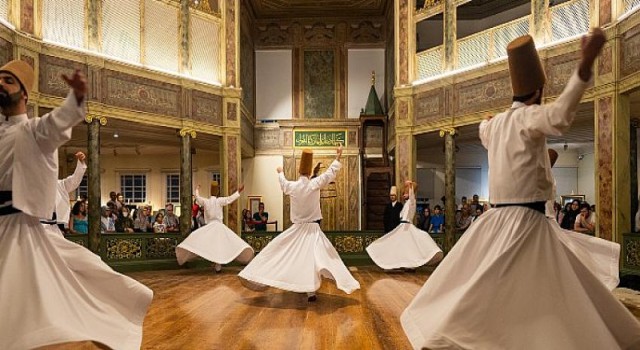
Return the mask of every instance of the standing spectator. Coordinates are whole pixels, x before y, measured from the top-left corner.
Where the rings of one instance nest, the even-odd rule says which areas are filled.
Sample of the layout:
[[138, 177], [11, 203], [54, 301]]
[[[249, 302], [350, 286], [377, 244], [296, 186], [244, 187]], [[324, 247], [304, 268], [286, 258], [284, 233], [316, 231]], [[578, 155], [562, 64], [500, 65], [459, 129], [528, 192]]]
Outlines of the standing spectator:
[[165, 206], [165, 214], [163, 223], [165, 224], [166, 232], [179, 232], [179, 219], [176, 214], [175, 216], [174, 210], [174, 206], [170, 203]]
[[482, 215], [483, 211], [482, 209], [477, 207], [475, 211], [475, 215], [472, 218], [472, 222], [476, 221], [481, 215]]
[[430, 227], [431, 221], [431, 211], [430, 209], [427, 205], [423, 210], [423, 212], [418, 225], [418, 228], [426, 232], [428, 232]]
[[77, 201], [74, 205], [72, 210], [71, 217], [69, 223], [69, 229], [70, 233], [75, 234], [88, 234], [88, 220], [86, 215], [87, 213], [87, 206], [86, 202], [82, 201]]
[[116, 197], [117, 201], [116, 205], [120, 207], [121, 207], [125, 205], [125, 201], [123, 196], [122, 193], [118, 193]]
[[264, 203], [260, 201], [259, 206], [259, 211], [253, 214], [253, 218], [256, 223], [255, 226], [255, 231], [264, 231], [268, 230], [266, 225], [268, 220], [269, 213], [264, 211]]
[[156, 233], [166, 233], [166, 226], [164, 223], [164, 215], [162, 212], [158, 212], [156, 216], [155, 221], [153, 225], [153, 232]]
[[431, 222], [428, 233], [439, 233], [444, 232], [444, 228], [445, 218], [443, 214], [442, 213], [442, 208], [438, 205], [437, 204], [434, 208], [434, 214], [431, 218]]
[[197, 203], [195, 195], [192, 195], [192, 214], [191, 212], [192, 218], [192, 230], [197, 230], [200, 226], [197, 220], [197, 218], [199, 211], [200, 207]]
[[580, 205], [580, 209], [579, 213], [575, 219], [574, 230], [575, 231], [583, 233], [588, 233], [590, 234], [595, 233], [595, 223], [596, 225], [595, 215], [592, 215], [591, 208], [589, 204], [585, 202]]
[[151, 218], [149, 212], [149, 206], [143, 205], [137, 212], [137, 216], [134, 220], [134, 232], [152, 232], [152, 227]]
[[403, 204], [397, 201], [397, 190], [396, 186], [392, 186], [389, 193], [390, 201], [385, 207], [383, 218], [384, 229], [385, 233], [391, 232], [392, 230], [400, 224], [400, 214], [403, 208]]
[[472, 200], [470, 204], [470, 212], [473, 213], [479, 207], [483, 208], [479, 201], [479, 196], [476, 194], [474, 194], [472, 198]]
[[129, 214], [130, 214], [129, 210], [126, 206], [122, 206], [119, 211], [118, 218], [115, 223], [116, 230], [117, 232], [132, 233], [134, 232], [134, 223], [132, 219]]
[[112, 233], [116, 231], [115, 228], [115, 222], [112, 217], [111, 214], [111, 208], [105, 205], [101, 207], [101, 233]]
[[249, 209], [244, 209], [243, 212], [243, 226], [242, 230], [246, 232], [251, 232], [255, 231], [255, 227], [251, 213]]
[[107, 205], [112, 207], [112, 212], [113, 214], [117, 214], [119, 209], [122, 205], [122, 203], [118, 201], [118, 195], [116, 192], [112, 191], [109, 193], [110, 199], [107, 203]]
[[469, 204], [467, 202], [467, 197], [465, 196], [464, 195], [461, 199], [461, 204], [458, 205], [458, 210], [462, 210], [462, 209], [465, 204]]
[[196, 219], [198, 223], [199, 227], [202, 227], [207, 224], [206, 223], [204, 212], [204, 206], [199, 206], [199, 209], [198, 214]]
[[86, 157], [83, 152], [77, 152], [75, 155], [77, 162], [75, 170], [73, 174], [63, 179], [58, 180], [56, 188], [57, 188], [55, 213], [55, 220], [61, 232], [65, 232], [65, 226], [68, 225], [68, 219], [70, 216], [69, 197], [69, 193], [77, 189], [81, 182], [87, 168], [85, 161]]

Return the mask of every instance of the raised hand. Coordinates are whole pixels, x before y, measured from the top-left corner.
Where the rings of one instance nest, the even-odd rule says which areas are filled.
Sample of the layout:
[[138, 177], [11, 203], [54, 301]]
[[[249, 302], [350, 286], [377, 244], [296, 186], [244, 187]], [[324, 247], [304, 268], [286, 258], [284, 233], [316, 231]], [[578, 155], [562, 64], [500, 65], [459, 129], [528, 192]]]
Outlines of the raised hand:
[[280, 166], [278, 166], [276, 170], [278, 172], [276, 173], [281, 173], [283, 172], [283, 168]]
[[86, 158], [86, 155], [82, 152], [77, 152], [75, 155], [76, 159], [82, 162], [84, 162]]
[[243, 192], [244, 188], [245, 188], [244, 184], [240, 184], [238, 187], [238, 190], [236, 190], [240, 193]]
[[339, 146], [336, 151], [336, 159], [339, 160], [341, 156], [343, 151], [341, 142], [339, 145]]
[[606, 41], [606, 37], [603, 30], [597, 27], [592, 30], [590, 35], [583, 36], [581, 40], [582, 59], [579, 66], [579, 72], [580, 78], [584, 81], [588, 81], [591, 77], [593, 64], [600, 53]]
[[62, 79], [67, 83], [74, 92], [78, 104], [81, 104], [86, 94], [87, 90], [87, 83], [86, 78], [80, 70], [76, 69], [71, 77], [64, 74], [62, 75]]

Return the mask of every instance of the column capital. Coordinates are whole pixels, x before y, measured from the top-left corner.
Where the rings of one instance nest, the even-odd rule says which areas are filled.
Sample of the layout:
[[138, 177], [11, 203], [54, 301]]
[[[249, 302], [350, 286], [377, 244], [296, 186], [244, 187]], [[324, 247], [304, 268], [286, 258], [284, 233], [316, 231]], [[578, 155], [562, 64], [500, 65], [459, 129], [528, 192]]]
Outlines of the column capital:
[[439, 136], [441, 137], [445, 137], [446, 134], [450, 134], [452, 136], [456, 136], [457, 132], [456, 128], [452, 127], [443, 127], [439, 132]]
[[196, 138], [197, 134], [195, 129], [190, 127], [186, 127], [179, 130], [179, 135], [182, 137], [189, 135], [193, 138]]
[[93, 120], [98, 120], [100, 124], [100, 125], [104, 126], [107, 125], [107, 118], [103, 116], [91, 115], [87, 114], [85, 117], [85, 121], [90, 124], [91, 122], [92, 124]]

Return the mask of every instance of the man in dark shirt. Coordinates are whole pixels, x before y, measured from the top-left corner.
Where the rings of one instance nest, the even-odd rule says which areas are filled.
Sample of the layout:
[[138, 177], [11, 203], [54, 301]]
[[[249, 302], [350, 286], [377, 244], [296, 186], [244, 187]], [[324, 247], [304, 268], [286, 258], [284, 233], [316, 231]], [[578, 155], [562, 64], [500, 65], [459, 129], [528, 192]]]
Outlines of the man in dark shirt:
[[255, 227], [255, 231], [266, 231], [267, 229], [268, 214], [269, 213], [264, 211], [264, 203], [263, 202], [259, 203], [259, 211], [253, 214], [253, 220], [256, 222]]
[[403, 204], [397, 201], [397, 190], [396, 186], [392, 186], [390, 192], [390, 197], [391, 203], [387, 204], [384, 211], [383, 219], [385, 234], [391, 231], [400, 224], [400, 213], [403, 207]]

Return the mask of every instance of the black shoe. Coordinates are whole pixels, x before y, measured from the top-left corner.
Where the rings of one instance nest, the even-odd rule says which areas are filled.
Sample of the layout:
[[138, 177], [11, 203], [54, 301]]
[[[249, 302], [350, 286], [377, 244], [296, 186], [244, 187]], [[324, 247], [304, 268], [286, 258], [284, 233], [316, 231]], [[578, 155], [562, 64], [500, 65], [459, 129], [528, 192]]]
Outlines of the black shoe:
[[317, 296], [315, 295], [310, 295], [312, 296], [308, 296], [308, 302], [313, 302], [317, 301]]

